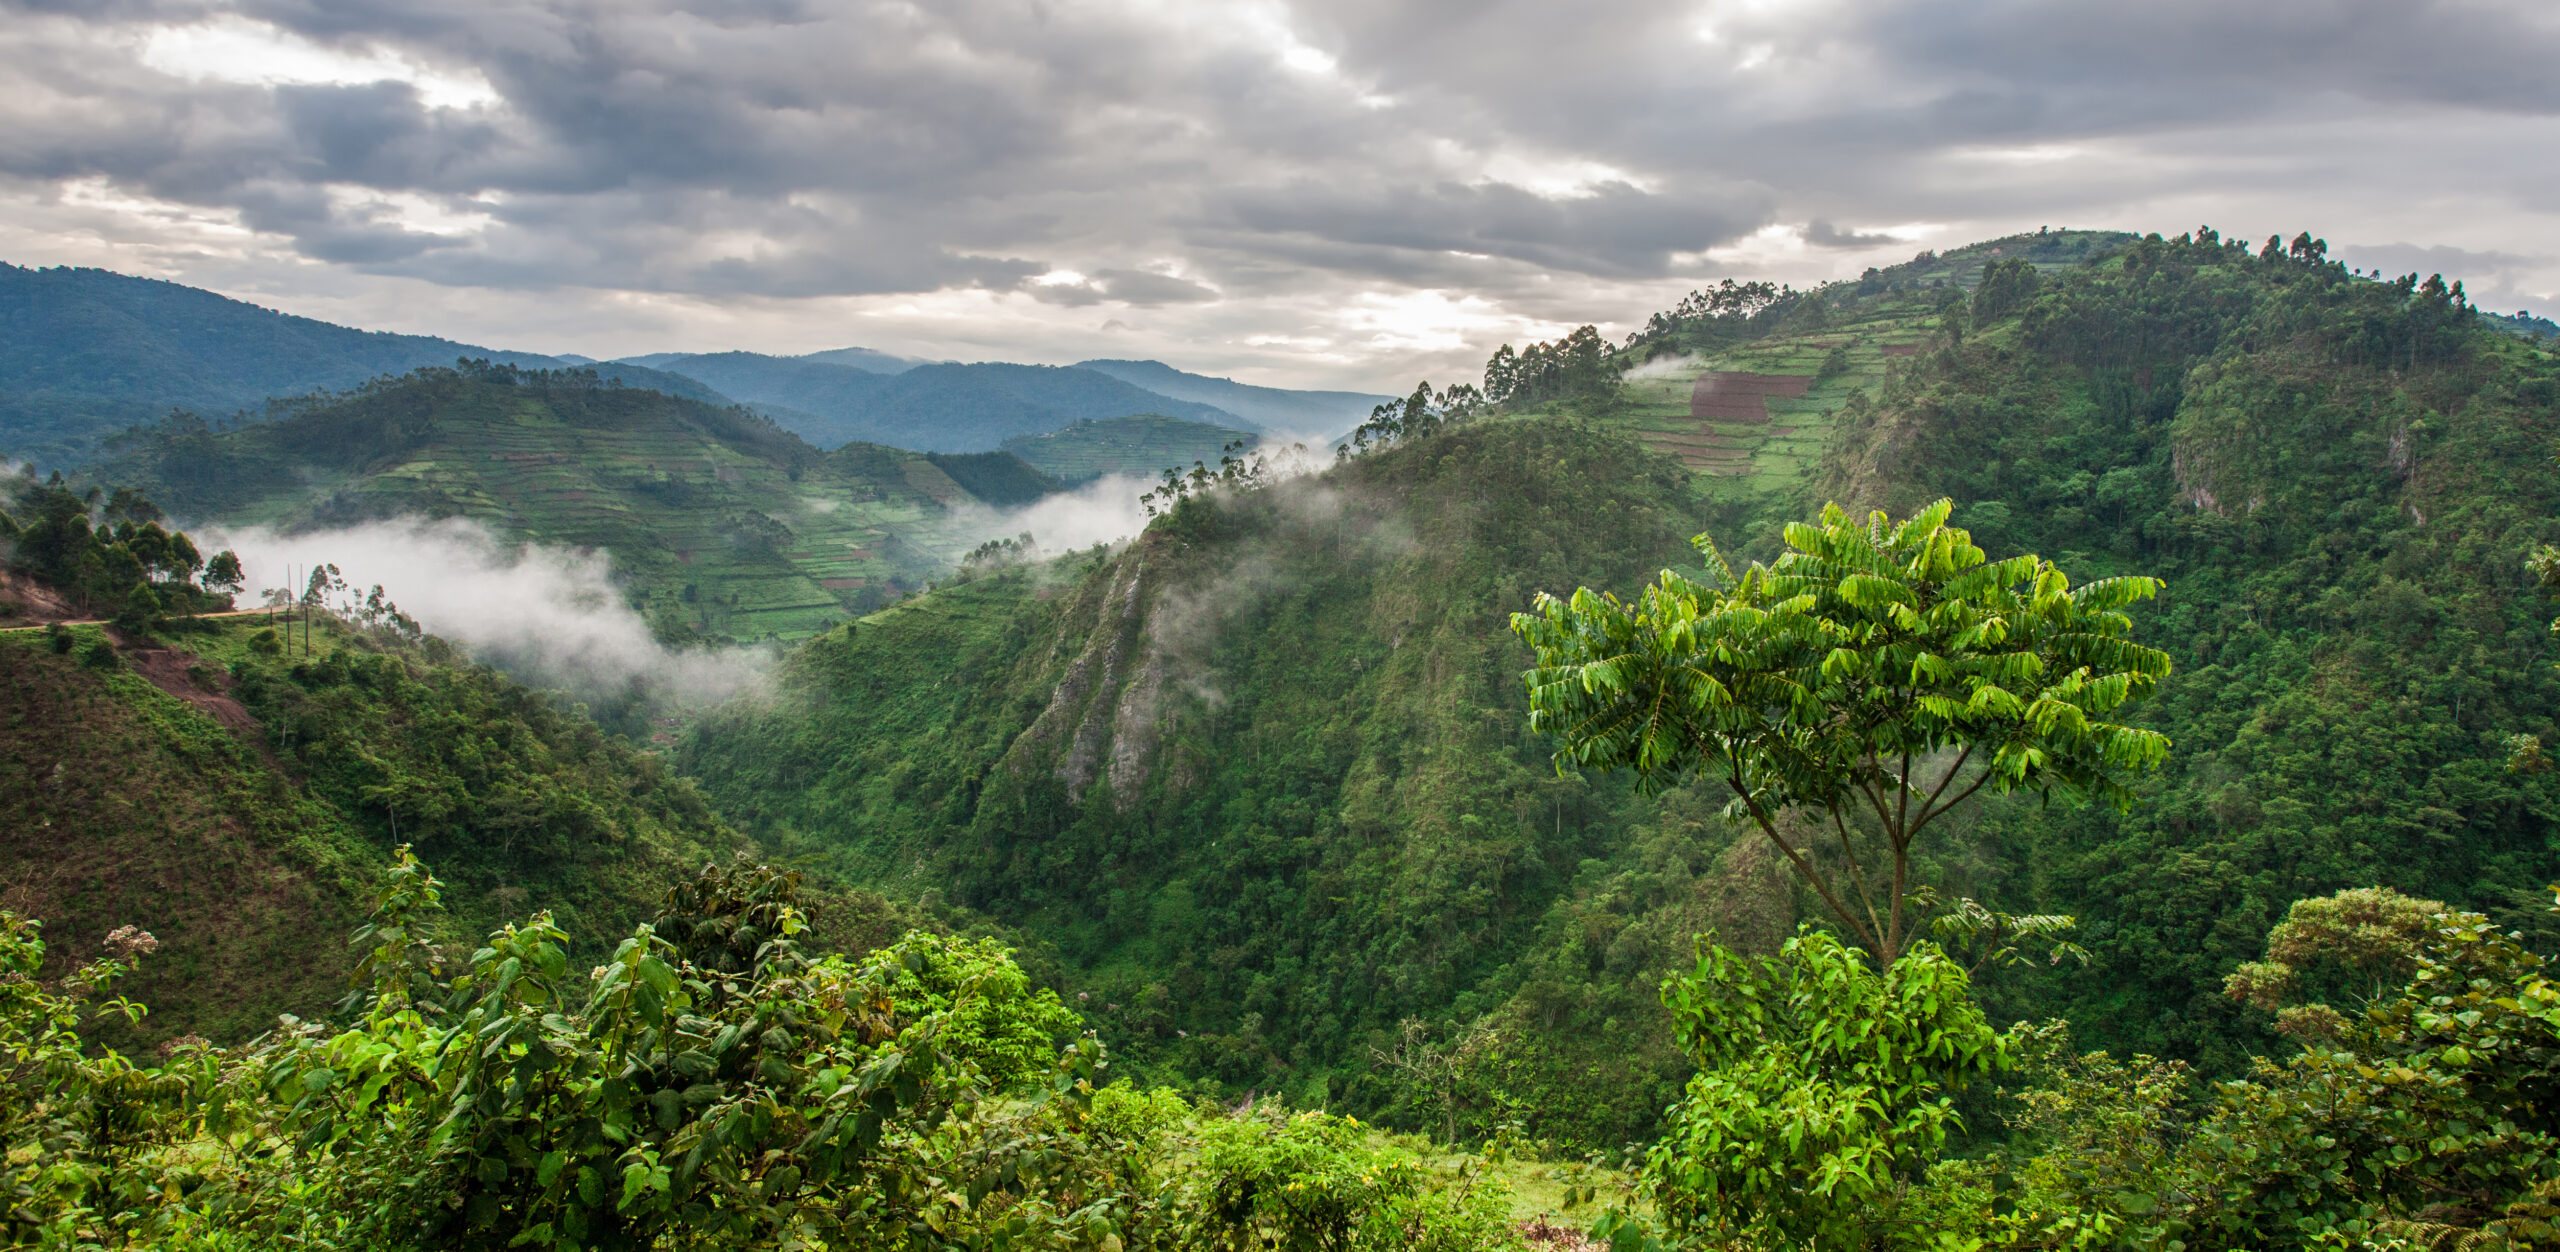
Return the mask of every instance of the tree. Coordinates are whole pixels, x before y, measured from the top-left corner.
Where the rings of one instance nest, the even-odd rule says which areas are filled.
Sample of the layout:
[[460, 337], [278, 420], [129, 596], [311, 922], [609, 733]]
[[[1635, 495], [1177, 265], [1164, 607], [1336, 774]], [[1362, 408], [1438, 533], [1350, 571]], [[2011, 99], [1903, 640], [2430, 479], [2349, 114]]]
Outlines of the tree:
[[237, 593], [245, 583], [246, 577], [238, 557], [230, 549], [218, 553], [207, 562], [202, 580], [207, 590], [227, 595]]
[[2034, 265], [2020, 257], [1991, 262], [1972, 298], [1973, 321], [1979, 326], [2014, 312], [2030, 300], [2040, 285], [2040, 277]]
[[[1847, 931], [1889, 968], [1919, 925], [1910, 908], [1913, 846], [1931, 823], [1983, 788], [2131, 802], [2120, 774], [2157, 767], [2170, 746], [2163, 735], [2103, 720], [2123, 703], [2149, 695], [2171, 666], [2166, 653], [2134, 643], [2123, 607], [2157, 593], [2158, 579], [2105, 578], [2075, 588], [2059, 569], [2031, 554], [1991, 563], [1963, 530], [1947, 525], [1953, 502], [1942, 500], [1897, 525], [1879, 510], [1860, 523], [1832, 504], [1815, 524], [1789, 525], [1784, 556], [1736, 575], [1704, 534], [1694, 540], [1723, 585], [1707, 587], [1668, 571], [1633, 604], [1582, 588], [1567, 601], [1543, 594], [1512, 626], [1536, 655], [1528, 679], [1534, 728], [1559, 737], [1558, 768], [1629, 769], [1652, 791], [1707, 778], [1731, 787], [1727, 817], [1757, 825]], [[1828, 827], [1837, 844], [1837, 868], [1817, 866], [1812, 841], [1788, 832], [1796, 826]], [[1881, 844], [1888, 862], [1871, 874], [1860, 844]]]

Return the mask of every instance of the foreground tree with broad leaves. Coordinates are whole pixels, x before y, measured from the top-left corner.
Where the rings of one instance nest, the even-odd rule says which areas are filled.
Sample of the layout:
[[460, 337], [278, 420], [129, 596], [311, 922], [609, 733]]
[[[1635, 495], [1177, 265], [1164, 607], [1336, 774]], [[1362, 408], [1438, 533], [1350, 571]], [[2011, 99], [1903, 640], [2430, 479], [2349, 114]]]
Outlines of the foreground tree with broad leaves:
[[[1706, 535], [1694, 540], [1720, 585], [1701, 585], [1668, 570], [1632, 604], [1585, 588], [1566, 600], [1543, 594], [1512, 626], [1536, 654], [1528, 680], [1534, 728], [1560, 737], [1559, 767], [1633, 771], [1653, 790], [1709, 778], [1732, 788], [1730, 816], [1758, 827], [1844, 929], [1886, 967], [1905, 952], [1924, 923], [1914, 902], [1912, 850], [1931, 824], [1983, 788], [2130, 803], [2123, 775], [2156, 768], [2171, 746], [2163, 735], [2107, 720], [2124, 703], [2150, 695], [2171, 667], [2166, 653], [2132, 642], [2127, 606], [2157, 594], [2158, 579], [2121, 576], [2074, 586], [2062, 571], [2032, 554], [1991, 562], [1965, 531], [1948, 525], [1953, 502], [1942, 500], [1898, 524], [1879, 511], [1860, 521], [1829, 505], [1816, 524], [1789, 525], [1784, 556], [1736, 574]], [[1836, 864], [1825, 866], [1791, 813], [1836, 840]]]

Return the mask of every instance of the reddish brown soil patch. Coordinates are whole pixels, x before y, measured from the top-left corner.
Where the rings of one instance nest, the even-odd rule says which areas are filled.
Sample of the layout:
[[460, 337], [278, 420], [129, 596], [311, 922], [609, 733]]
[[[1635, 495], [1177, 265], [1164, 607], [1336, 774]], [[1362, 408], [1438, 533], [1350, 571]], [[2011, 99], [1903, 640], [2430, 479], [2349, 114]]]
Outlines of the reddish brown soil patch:
[[163, 647], [146, 647], [127, 651], [126, 659], [136, 672], [164, 692], [206, 713], [245, 743], [264, 746], [264, 738], [254, 717], [229, 692], [232, 681], [227, 673], [212, 666], [205, 667], [213, 689], [198, 685], [187, 672], [190, 666], [200, 663], [194, 655]]
[[1692, 387], [1691, 415], [1701, 421], [1761, 423], [1769, 420], [1765, 400], [1771, 396], [1802, 397], [1812, 382], [1809, 376], [1778, 375], [1725, 371], [1703, 374]]
[[819, 584], [823, 589], [834, 591], [860, 589], [869, 581], [865, 578], [834, 578], [820, 579]]
[[1890, 357], [1895, 356], [1911, 356], [1916, 355], [1922, 345], [1916, 342], [1899, 344], [1887, 344], [1882, 346], [1881, 350], [1883, 355]]

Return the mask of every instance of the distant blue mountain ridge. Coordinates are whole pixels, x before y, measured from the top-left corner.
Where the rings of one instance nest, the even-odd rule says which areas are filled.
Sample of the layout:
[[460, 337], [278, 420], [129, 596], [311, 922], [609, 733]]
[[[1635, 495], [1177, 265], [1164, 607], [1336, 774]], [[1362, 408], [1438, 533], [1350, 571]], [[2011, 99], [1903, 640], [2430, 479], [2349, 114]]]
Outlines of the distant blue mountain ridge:
[[89, 268], [0, 266], [0, 455], [48, 465], [76, 464], [96, 458], [107, 435], [182, 408], [212, 415], [261, 412], [270, 399], [349, 389], [375, 378], [475, 357], [526, 368], [588, 368], [621, 383], [717, 404], [746, 403], [813, 443], [829, 449], [857, 439], [930, 452], [991, 452], [1007, 439], [1057, 430], [1081, 420], [1148, 414], [1229, 427], [1292, 433], [1348, 429], [1385, 397], [1256, 387], [1179, 371], [1154, 361], [1094, 361], [1071, 367], [920, 361], [856, 346], [786, 358], [747, 352], [647, 354], [614, 361], [503, 350], [436, 337], [365, 331], [284, 313], [182, 284]]
[[1258, 387], [1186, 373], [1154, 361], [1100, 361], [1065, 367], [994, 363], [919, 363], [860, 348], [790, 357], [741, 352], [648, 355], [624, 360], [684, 375], [769, 411], [778, 423], [825, 447], [858, 440], [936, 452], [993, 451], [1009, 439], [1057, 431], [1080, 421], [1148, 414], [1258, 432], [1328, 434], [1354, 426], [1387, 397], [1341, 392], [1304, 392]]

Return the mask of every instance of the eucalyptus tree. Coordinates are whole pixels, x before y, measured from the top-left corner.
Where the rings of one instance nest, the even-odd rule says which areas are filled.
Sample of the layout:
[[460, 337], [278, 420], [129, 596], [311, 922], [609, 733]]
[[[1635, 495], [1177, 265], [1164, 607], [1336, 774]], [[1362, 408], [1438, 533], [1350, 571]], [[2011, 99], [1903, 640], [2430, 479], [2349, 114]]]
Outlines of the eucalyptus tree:
[[[1983, 789], [2130, 804], [2126, 776], [2158, 767], [2171, 745], [2161, 734], [2108, 720], [2125, 703], [2150, 695], [2171, 667], [2166, 653], [2134, 642], [2127, 607], [2156, 594], [2162, 583], [2147, 576], [2110, 577], [2076, 586], [2053, 564], [2030, 554], [1992, 562], [1950, 518], [1953, 503], [1943, 499], [1898, 524], [1880, 510], [1859, 521], [1831, 504], [1814, 524], [1790, 524], [1781, 557], [1736, 573], [1704, 534], [1694, 540], [1717, 584], [1704, 585], [1667, 570], [1632, 603], [1584, 588], [1565, 600], [1542, 594], [1531, 612], [1513, 615], [1513, 629], [1536, 653], [1528, 678], [1534, 728], [1559, 737], [1558, 767], [1633, 771], [1648, 790], [1713, 779], [1732, 790], [1727, 816], [1758, 828], [1852, 937], [1889, 968], [1924, 924], [1914, 904], [1913, 851], [1933, 823]], [[1836, 840], [1836, 866], [1817, 864], [1817, 847]], [[1868, 825], [1873, 841], [1863, 856], [1854, 824]]]

